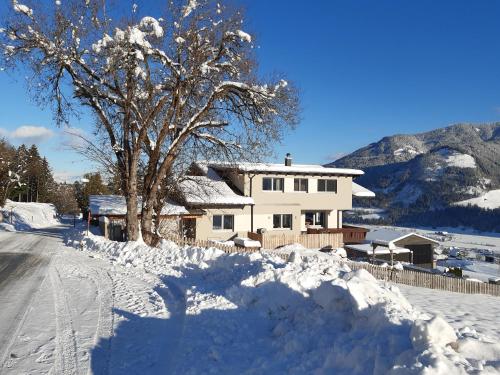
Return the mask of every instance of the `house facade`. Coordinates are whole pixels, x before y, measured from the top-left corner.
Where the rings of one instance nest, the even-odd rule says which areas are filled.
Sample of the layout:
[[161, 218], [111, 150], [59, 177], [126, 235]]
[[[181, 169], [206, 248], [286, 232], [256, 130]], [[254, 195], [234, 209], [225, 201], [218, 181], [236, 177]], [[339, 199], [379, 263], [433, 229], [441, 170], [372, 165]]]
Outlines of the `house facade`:
[[246, 237], [249, 232], [263, 232], [278, 234], [301, 234], [313, 230], [317, 231], [342, 228], [342, 212], [352, 208], [352, 195], [358, 193], [362, 196], [373, 196], [373, 193], [358, 185], [353, 186], [353, 179], [363, 174], [362, 170], [339, 168], [329, 168], [317, 165], [294, 164], [288, 155], [284, 164], [250, 163], [214, 163], [206, 162], [193, 164], [188, 179], [181, 183], [181, 190], [185, 200], [184, 205], [189, 209], [196, 208], [204, 213], [189, 224], [191, 236], [198, 239], [228, 240], [237, 237]]

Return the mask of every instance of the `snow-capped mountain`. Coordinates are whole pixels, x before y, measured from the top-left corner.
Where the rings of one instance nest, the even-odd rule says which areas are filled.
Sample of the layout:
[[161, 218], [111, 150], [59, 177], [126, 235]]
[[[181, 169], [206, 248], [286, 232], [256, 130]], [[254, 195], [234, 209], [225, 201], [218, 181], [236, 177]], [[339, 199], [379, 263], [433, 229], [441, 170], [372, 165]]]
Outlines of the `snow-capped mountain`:
[[[404, 211], [404, 215], [432, 210], [443, 210], [464, 201], [480, 207], [499, 208], [500, 203], [484, 205], [483, 200], [489, 200], [488, 192], [500, 188], [500, 123], [479, 125], [461, 124], [413, 135], [396, 135], [383, 138], [379, 141], [362, 148], [328, 165], [330, 166], [362, 168], [366, 174], [358, 179], [359, 183], [376, 192], [378, 196], [371, 201], [357, 202], [362, 205], [370, 205], [388, 209], [394, 213]], [[473, 202], [483, 202], [482, 206]], [[469, 201], [472, 197], [478, 199]]]

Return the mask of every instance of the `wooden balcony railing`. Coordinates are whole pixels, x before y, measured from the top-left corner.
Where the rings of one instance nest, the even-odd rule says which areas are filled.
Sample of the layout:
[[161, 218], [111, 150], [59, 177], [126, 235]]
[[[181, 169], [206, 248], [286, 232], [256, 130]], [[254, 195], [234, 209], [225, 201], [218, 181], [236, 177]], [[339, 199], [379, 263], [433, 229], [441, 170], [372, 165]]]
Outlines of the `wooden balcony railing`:
[[357, 227], [344, 225], [344, 228], [308, 228], [307, 233], [308, 234], [334, 233], [343, 233], [343, 240], [344, 244], [356, 244], [363, 243], [366, 238], [366, 234], [368, 231], [368, 229]]

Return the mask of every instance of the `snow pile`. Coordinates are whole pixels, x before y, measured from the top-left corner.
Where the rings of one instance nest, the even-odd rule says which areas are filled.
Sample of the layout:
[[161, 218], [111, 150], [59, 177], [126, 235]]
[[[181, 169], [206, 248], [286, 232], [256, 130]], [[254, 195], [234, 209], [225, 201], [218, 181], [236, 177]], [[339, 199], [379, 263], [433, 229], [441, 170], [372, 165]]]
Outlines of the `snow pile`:
[[[37, 229], [44, 228], [60, 224], [57, 218], [56, 210], [54, 205], [45, 203], [31, 203], [15, 202], [8, 200], [7, 201], [4, 207], [0, 209], [4, 218], [4, 222], [0, 224], [0, 228], [8, 231]], [[12, 215], [12, 226], [11, 223], [10, 215]]]
[[405, 374], [409, 373], [456, 374], [474, 372], [482, 370], [493, 372], [500, 370], [496, 347], [481, 351], [483, 343], [478, 338], [462, 337], [441, 318], [431, 318], [413, 309], [397, 288], [378, 282], [365, 270], [354, 271], [333, 261], [332, 257], [299, 255], [292, 251], [289, 263], [268, 254], [226, 254], [219, 250], [190, 247], [181, 248], [171, 242], [162, 242], [158, 248], [151, 248], [139, 242], [121, 243], [111, 242], [92, 235], [83, 240], [83, 247], [93, 255], [137, 271], [158, 274], [166, 284], [182, 291], [185, 314], [174, 362], [170, 364], [170, 373], [236, 373], [241, 372], [270, 373]]

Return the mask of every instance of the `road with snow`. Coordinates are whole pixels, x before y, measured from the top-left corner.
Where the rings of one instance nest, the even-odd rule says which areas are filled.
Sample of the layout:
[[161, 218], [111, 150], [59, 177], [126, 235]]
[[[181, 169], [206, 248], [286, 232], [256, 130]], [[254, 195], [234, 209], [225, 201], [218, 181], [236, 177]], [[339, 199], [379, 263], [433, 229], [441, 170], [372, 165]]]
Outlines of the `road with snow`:
[[0, 307], [0, 319], [1, 323], [0, 328], [0, 363], [4, 364], [10, 353], [10, 349], [14, 343], [16, 335], [24, 320], [32, 304], [34, 297], [47, 275], [47, 267], [51, 260], [53, 252], [50, 245], [55, 241], [53, 237], [46, 236], [41, 233], [32, 234], [24, 233], [0, 233]]
[[[176, 319], [164, 320], [172, 314], [167, 309], [163, 297], [151, 288], [157, 283], [156, 277], [148, 276], [146, 281], [136, 278], [124, 269], [116, 269], [106, 261], [95, 259], [64, 244], [64, 237], [69, 234], [62, 225], [20, 232], [0, 232], [0, 374], [103, 374], [156, 373], [160, 368], [164, 369], [173, 345], [171, 334], [176, 328], [170, 325], [176, 323]], [[168, 290], [163, 286], [163, 292], [169, 294]]]

